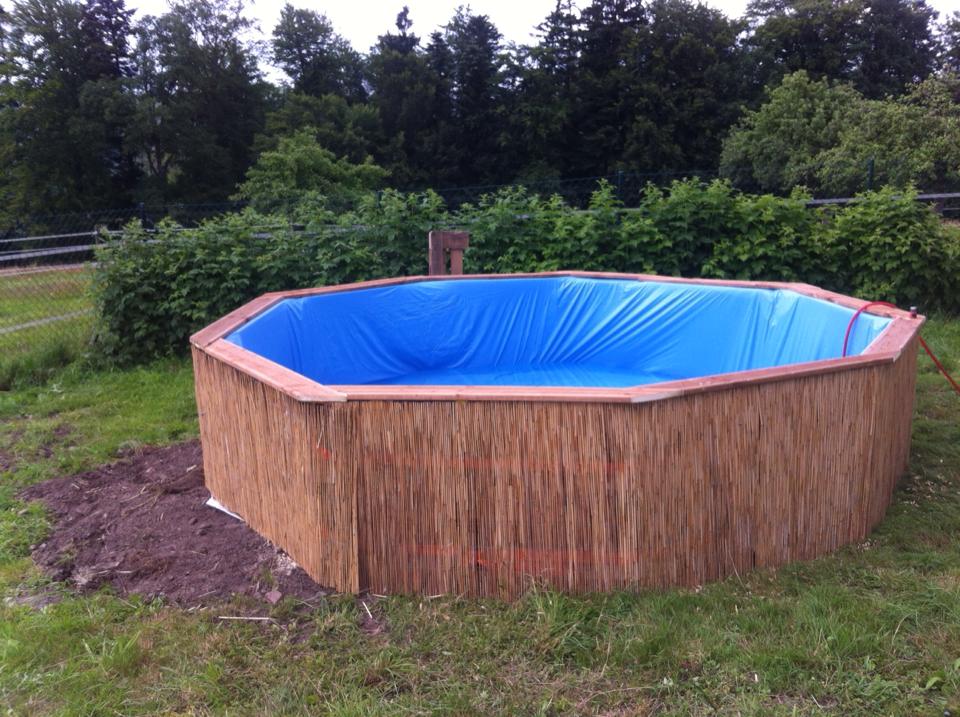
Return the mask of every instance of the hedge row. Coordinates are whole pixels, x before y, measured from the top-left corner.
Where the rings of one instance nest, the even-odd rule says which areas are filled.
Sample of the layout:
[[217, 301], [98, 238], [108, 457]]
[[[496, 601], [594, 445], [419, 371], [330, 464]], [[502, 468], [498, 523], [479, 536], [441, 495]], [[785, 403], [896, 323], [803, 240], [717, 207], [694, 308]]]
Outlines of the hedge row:
[[519, 188], [507, 189], [450, 214], [437, 194], [387, 192], [364, 199], [354, 211], [336, 218], [318, 207], [303, 207], [293, 229], [290, 218], [246, 212], [224, 216], [187, 231], [167, 221], [149, 233], [137, 224], [129, 226], [121, 239], [100, 251], [96, 285], [100, 324], [97, 340], [102, 353], [122, 361], [134, 361], [183, 350], [190, 333], [255, 296], [268, 291], [426, 272], [426, 234], [431, 228], [464, 227], [472, 233], [465, 269], [478, 273], [544, 271], [564, 268], [758, 280], [803, 281], [867, 298], [918, 305], [924, 310], [960, 311], [960, 231], [944, 225], [940, 218], [911, 194], [885, 190], [863, 195], [860, 201], [841, 207], [808, 209], [803, 195], [786, 198], [741, 194], [720, 180], [707, 184], [689, 181], [674, 183], [667, 191], [649, 188], [639, 209], [623, 210], [608, 184], [600, 184], [586, 212], [570, 208], [558, 197], [544, 199]]

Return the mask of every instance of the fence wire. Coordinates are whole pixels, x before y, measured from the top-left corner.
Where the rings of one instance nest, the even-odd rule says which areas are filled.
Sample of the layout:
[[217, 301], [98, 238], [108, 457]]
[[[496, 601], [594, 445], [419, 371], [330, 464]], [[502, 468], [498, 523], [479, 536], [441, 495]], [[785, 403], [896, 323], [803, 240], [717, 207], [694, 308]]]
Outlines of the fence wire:
[[0, 385], [9, 383], [9, 373], [30, 364], [52, 365], [65, 363], [80, 355], [88, 344], [94, 323], [94, 314], [91, 284], [93, 266], [91, 250], [85, 246], [61, 245], [27, 252], [4, 249], [0, 254]]

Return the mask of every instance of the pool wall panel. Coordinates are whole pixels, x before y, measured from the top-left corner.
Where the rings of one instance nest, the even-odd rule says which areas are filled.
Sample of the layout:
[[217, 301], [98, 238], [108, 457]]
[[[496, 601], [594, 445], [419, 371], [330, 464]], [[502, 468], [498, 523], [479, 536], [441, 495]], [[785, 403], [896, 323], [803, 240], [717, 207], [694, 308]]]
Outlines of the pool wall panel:
[[276, 545], [282, 546], [316, 581], [346, 591], [358, 591], [358, 566], [356, 496], [357, 466], [349, 460], [354, 432], [353, 417], [349, 411], [324, 410], [329, 404], [300, 401], [196, 348], [192, 350], [204, 467], [205, 483], [213, 495]]
[[914, 328], [898, 351], [872, 363], [852, 361], [847, 366], [768, 377], [761, 383], [723, 380], [710, 389], [636, 404], [577, 400], [336, 400], [331, 389], [300, 401], [282, 391], [282, 376], [272, 385], [235, 368], [213, 340], [193, 342], [206, 482], [214, 496], [287, 552], [318, 582], [345, 591], [516, 596], [535, 580], [573, 593], [638, 587], [693, 586], [758, 567], [773, 567], [821, 555], [849, 542], [862, 540], [883, 516], [908, 457], [917, 347]]

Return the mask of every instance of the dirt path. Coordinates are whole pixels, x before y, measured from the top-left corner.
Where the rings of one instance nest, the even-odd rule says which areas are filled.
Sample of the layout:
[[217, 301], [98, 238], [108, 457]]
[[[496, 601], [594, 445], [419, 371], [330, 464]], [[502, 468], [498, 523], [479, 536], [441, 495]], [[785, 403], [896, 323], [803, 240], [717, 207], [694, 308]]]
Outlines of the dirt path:
[[55, 518], [48, 540], [34, 549], [33, 558], [52, 578], [71, 582], [78, 590], [89, 591], [109, 582], [120, 594], [140, 594], [148, 597], [161, 596], [178, 604], [193, 605], [216, 601], [238, 593], [275, 601], [279, 594], [306, 599], [328, 592], [315, 583], [283, 553], [244, 524], [204, 504], [210, 493], [204, 488], [200, 444], [194, 441], [161, 448], [147, 448], [123, 460], [86, 473], [51, 480], [30, 487], [21, 494], [23, 499], [44, 501]]

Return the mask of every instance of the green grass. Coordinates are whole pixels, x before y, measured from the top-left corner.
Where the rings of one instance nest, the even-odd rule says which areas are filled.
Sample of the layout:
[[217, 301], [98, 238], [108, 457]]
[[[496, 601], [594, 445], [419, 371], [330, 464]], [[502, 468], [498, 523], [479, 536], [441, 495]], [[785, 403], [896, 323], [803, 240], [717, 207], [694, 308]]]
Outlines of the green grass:
[[64, 315], [90, 309], [92, 304], [89, 294], [91, 271], [89, 267], [66, 269], [31, 269], [18, 273], [0, 273], [0, 330], [35, 320]]
[[[0, 607], [0, 701], [15, 714], [367, 715], [392, 714], [937, 715], [960, 706], [960, 400], [921, 356], [912, 461], [886, 519], [868, 541], [819, 560], [746, 575], [698, 590], [574, 597], [534, 589], [514, 605], [487, 600], [387, 598], [368, 606], [385, 628], [373, 636], [360, 627], [365, 610], [351, 597], [335, 597], [307, 608], [283, 601], [272, 609], [276, 623], [223, 623], [215, 616], [254, 608], [243, 602], [192, 612], [102, 593], [81, 599], [44, 583], [26, 555], [45, 530], [44, 514], [13, 499], [16, 486], [98, 465], [132, 443], [163, 443], [196, 435], [189, 366], [174, 361], [127, 372], [89, 374], [69, 371], [47, 385], [9, 393], [0, 400], [0, 446], [17, 466], [3, 475], [0, 496], [0, 591], [12, 601]], [[930, 321], [923, 334], [954, 371], [960, 369], [960, 321]], [[40, 609], [21, 603], [23, 597], [53, 590], [63, 599]]]

